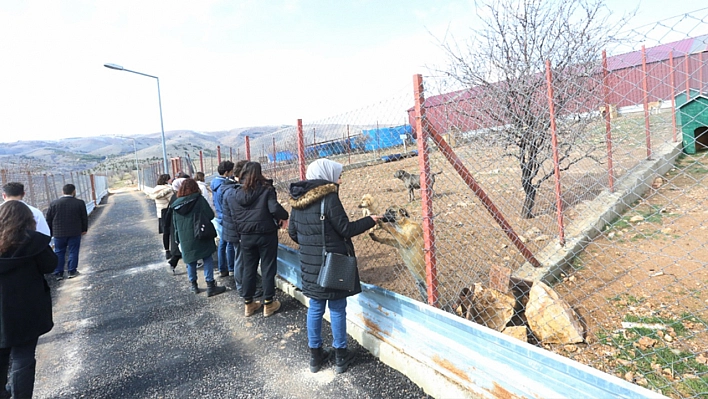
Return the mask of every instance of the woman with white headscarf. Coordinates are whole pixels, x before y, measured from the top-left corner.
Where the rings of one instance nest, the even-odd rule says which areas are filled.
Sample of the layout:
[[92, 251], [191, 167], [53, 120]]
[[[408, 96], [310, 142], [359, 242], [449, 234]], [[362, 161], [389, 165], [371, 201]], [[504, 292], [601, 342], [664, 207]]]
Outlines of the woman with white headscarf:
[[347, 350], [346, 315], [347, 297], [357, 294], [362, 290], [357, 280], [357, 289], [353, 291], [345, 291], [323, 288], [316, 283], [321, 268], [323, 240], [322, 223], [320, 219], [321, 203], [324, 199], [324, 239], [327, 252], [354, 255], [354, 249], [351, 237], [361, 234], [374, 226], [381, 216], [375, 215], [367, 216], [351, 223], [338, 195], [339, 186], [341, 182], [342, 164], [326, 159], [319, 159], [309, 165], [306, 174], [306, 180], [292, 183], [290, 187], [290, 202], [292, 209], [288, 228], [289, 236], [299, 245], [302, 286], [302, 293], [311, 299], [307, 317], [308, 343], [310, 350], [310, 372], [317, 372], [330, 356], [331, 350], [323, 349], [321, 331], [325, 306], [329, 306], [335, 356], [335, 369], [337, 373], [346, 372], [355, 355]]

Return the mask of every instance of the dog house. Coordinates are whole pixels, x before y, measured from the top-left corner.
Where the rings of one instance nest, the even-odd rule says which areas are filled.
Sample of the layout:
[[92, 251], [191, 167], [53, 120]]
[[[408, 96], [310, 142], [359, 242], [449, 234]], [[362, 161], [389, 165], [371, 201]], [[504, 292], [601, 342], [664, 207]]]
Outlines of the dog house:
[[[675, 105], [676, 109], [677, 109], [691, 99], [695, 98], [700, 95], [701, 95], [700, 91], [696, 89], [690, 89], [688, 92], [684, 90], [675, 95], [674, 100], [675, 98]], [[689, 94], [691, 95], [687, 95], [687, 93]]]
[[681, 126], [683, 141], [683, 149], [686, 154], [695, 154], [697, 150], [701, 150], [708, 149], [708, 97], [701, 94], [697, 94], [679, 106], [677, 103], [677, 120]]

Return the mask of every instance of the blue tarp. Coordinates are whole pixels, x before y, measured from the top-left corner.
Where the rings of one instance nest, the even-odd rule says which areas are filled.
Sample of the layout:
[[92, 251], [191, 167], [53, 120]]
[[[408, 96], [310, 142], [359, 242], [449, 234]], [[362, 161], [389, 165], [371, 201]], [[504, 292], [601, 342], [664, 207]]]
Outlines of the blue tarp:
[[400, 125], [402, 126], [390, 127], [385, 127], [367, 130], [363, 130], [362, 134], [367, 137], [364, 145], [363, 150], [367, 151], [371, 151], [403, 145], [403, 141], [400, 136], [405, 135], [412, 139], [412, 127], [409, 125]]
[[[280, 162], [284, 162], [293, 161], [297, 159], [296, 155], [294, 154], [290, 151], [280, 151], [275, 154], [275, 161]], [[267, 154], [269, 163], [270, 162], [274, 162], [273, 155], [274, 154]]]
[[345, 154], [349, 151], [347, 150], [355, 148], [353, 144], [355, 140], [354, 138], [339, 140], [318, 144], [313, 146], [311, 145], [305, 148], [305, 154], [306, 158], [318, 158], [341, 154]]

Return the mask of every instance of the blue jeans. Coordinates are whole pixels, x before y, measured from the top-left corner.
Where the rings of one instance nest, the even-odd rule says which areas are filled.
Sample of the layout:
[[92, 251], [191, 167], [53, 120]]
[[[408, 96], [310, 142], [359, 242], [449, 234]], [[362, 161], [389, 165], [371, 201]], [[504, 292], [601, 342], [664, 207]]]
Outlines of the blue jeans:
[[[211, 255], [203, 258], [203, 263], [204, 277], [206, 282], [214, 281], [214, 275], [213, 260]], [[198, 278], [197, 275], [197, 261], [187, 264], [186, 266], [188, 277], [190, 282], [196, 282]]]
[[55, 237], [54, 240], [55, 246], [54, 251], [58, 258], [58, 264], [53, 274], [62, 275], [63, 276], [67, 249], [68, 251], [68, 272], [72, 273], [76, 271], [78, 266], [78, 262], [81, 239], [81, 235], [68, 237]]
[[317, 348], [322, 347], [322, 326], [323, 316], [325, 312], [325, 306], [329, 303], [331, 327], [333, 339], [333, 347], [337, 349], [347, 348], [346, 317], [346, 308], [347, 302], [346, 298], [335, 300], [322, 300], [310, 298], [307, 319], [308, 346], [311, 348]]
[[241, 248], [239, 242], [229, 242], [228, 245], [231, 245], [233, 249], [233, 261], [228, 264], [233, 265], [231, 270], [228, 271], [234, 271], [234, 279], [236, 287], [237, 292], [241, 293], [241, 289], [243, 280], [242, 253]]
[[220, 219], [213, 219], [214, 224], [218, 233], [219, 241], [217, 253], [218, 261], [218, 267], [220, 272], [228, 271], [229, 272], [234, 272], [234, 261], [235, 253], [234, 244], [223, 239], [223, 227]]
[[[28, 398], [32, 397], [35, 378], [36, 361], [35, 356], [35, 351], [38, 339], [35, 338], [26, 343], [9, 348], [0, 348], [0, 389], [4, 390], [8, 379], [8, 368], [11, 372], [9, 379], [10, 392], [13, 398]], [[12, 358], [12, 366], [10, 370], [10, 355]], [[4, 397], [1, 392], [0, 397]]]

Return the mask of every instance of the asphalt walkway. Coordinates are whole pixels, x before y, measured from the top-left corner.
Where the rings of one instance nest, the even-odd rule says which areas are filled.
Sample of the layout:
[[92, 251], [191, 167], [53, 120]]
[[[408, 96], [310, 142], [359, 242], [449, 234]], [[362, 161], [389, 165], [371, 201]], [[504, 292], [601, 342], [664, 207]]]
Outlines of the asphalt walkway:
[[[79, 264], [80, 277], [60, 281], [49, 280], [53, 296], [54, 330], [40, 338], [38, 347], [35, 398], [386, 398], [426, 398], [425, 393], [402, 374], [385, 365], [350, 338], [349, 345], [358, 355], [350, 370], [343, 374], [335, 374], [332, 362], [316, 374], [310, 373], [306, 333], [306, 308], [298, 301], [279, 291], [276, 296], [283, 304], [279, 313], [266, 319], [260, 314], [249, 318], [244, 317], [240, 298], [233, 289], [209, 299], [204, 292], [197, 295], [190, 293], [184, 264], [180, 262], [176, 277], [170, 272], [162, 251], [153, 202], [137, 191], [111, 193], [90, 216], [89, 231], [82, 242]], [[234, 286], [228, 279], [218, 279], [221, 285]], [[199, 282], [203, 289], [205, 285], [200, 269]], [[326, 345], [331, 343], [331, 335], [324, 338]], [[324, 331], [329, 333], [329, 324], [325, 321]]]

